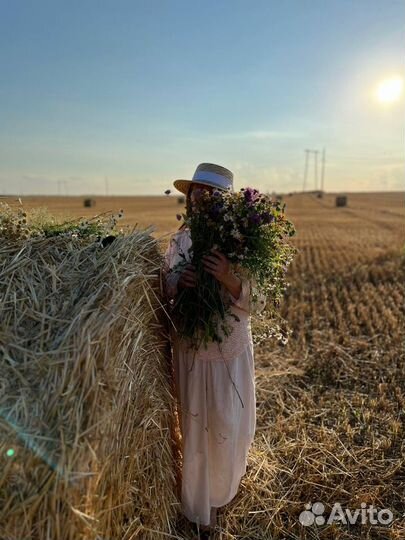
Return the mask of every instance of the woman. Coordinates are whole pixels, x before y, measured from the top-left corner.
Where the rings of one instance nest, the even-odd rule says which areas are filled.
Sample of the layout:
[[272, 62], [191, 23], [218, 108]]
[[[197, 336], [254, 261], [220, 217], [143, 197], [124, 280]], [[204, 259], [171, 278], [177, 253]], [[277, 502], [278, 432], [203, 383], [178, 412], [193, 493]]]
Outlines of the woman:
[[[172, 330], [172, 342], [175, 382], [179, 408], [183, 461], [181, 494], [183, 514], [203, 533], [195, 538], [210, 538], [209, 533], [216, 523], [216, 509], [230, 502], [236, 494], [242, 477], [246, 471], [247, 453], [253, 441], [256, 425], [254, 363], [250, 318], [250, 309], [261, 310], [265, 303], [263, 297], [252, 307], [250, 297], [251, 282], [236, 273], [228, 259], [220, 252], [213, 250], [212, 255], [204, 256], [204, 268], [220, 282], [223, 293], [229, 295], [231, 302], [231, 310], [239, 320], [229, 317], [233, 330], [229, 336], [224, 336], [220, 347], [212, 341], [205, 350], [203, 344], [196, 353], [187, 348], [187, 344]], [[189, 249], [191, 245], [190, 231], [183, 225], [172, 238], [166, 251], [164, 272], [166, 293], [171, 303], [182, 287], [196, 287], [196, 275], [194, 267], [190, 264], [180, 273], [171, 270], [184, 257], [190, 262]], [[192, 180], [176, 180], [173, 185], [187, 196], [188, 208], [194, 204], [197, 190], [233, 189], [233, 173], [225, 168], [211, 163], [202, 163], [197, 168]]]

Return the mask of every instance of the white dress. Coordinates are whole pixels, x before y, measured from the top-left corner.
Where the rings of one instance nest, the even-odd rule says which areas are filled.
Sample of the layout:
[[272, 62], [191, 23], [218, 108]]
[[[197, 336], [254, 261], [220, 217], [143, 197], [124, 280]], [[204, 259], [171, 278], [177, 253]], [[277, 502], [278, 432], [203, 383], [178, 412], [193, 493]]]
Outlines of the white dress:
[[[242, 279], [242, 292], [237, 300], [231, 295], [231, 310], [240, 318], [239, 322], [229, 317], [233, 330], [230, 336], [225, 337], [220, 350], [218, 343], [210, 343], [205, 350], [203, 345], [196, 353], [187, 349], [186, 344], [172, 331], [173, 362], [182, 437], [182, 451], [183, 457], [181, 498], [183, 514], [191, 521], [203, 525], [209, 525], [211, 507], [220, 507], [230, 502], [236, 494], [242, 477], [246, 471], [247, 455], [254, 438], [256, 423], [256, 409], [254, 361], [250, 319], [250, 309], [261, 310], [264, 306], [264, 298], [260, 296], [258, 301], [251, 306], [249, 280]], [[165, 255], [166, 266], [164, 271], [166, 291], [169, 298], [173, 298], [177, 292], [178, 274], [169, 270], [181, 260], [180, 253], [184, 253], [186, 260], [190, 260], [188, 250], [191, 245], [189, 230], [184, 229], [177, 232], [171, 239]]]

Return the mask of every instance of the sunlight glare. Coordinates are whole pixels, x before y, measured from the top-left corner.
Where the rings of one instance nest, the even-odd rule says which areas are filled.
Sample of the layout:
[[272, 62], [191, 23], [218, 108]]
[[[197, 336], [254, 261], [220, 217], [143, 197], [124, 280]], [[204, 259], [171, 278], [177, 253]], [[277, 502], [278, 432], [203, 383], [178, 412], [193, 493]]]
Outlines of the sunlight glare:
[[400, 97], [402, 92], [403, 86], [403, 79], [398, 76], [387, 79], [385, 79], [378, 85], [377, 92], [377, 96], [378, 100], [382, 103], [391, 103], [397, 101]]

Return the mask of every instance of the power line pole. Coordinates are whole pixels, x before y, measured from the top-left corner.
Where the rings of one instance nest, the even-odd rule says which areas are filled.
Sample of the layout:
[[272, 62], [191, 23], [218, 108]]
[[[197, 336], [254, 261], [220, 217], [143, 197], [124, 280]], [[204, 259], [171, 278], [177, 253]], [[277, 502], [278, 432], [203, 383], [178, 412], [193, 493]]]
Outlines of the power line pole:
[[[305, 149], [306, 156], [305, 157], [305, 163], [303, 185], [303, 191], [305, 191], [308, 175], [308, 167], [310, 154], [314, 154], [314, 176], [315, 190], [318, 191], [318, 155], [319, 151], [314, 149]], [[322, 158], [321, 181], [321, 186], [320, 188], [323, 192], [324, 180], [325, 158], [325, 147], [323, 150]]]
[[322, 160], [321, 177], [321, 190], [323, 193], [324, 189], [324, 181], [325, 163], [325, 148], [323, 148], [322, 156]]
[[318, 188], [318, 150], [315, 150], [313, 151], [314, 155], [314, 163], [315, 169], [314, 173], [315, 183], [315, 190], [319, 189]]
[[310, 150], [306, 149], [305, 152], [306, 153], [305, 158], [304, 179], [303, 177], [303, 193], [305, 190], [306, 185], [308, 170], [308, 155], [309, 157]]

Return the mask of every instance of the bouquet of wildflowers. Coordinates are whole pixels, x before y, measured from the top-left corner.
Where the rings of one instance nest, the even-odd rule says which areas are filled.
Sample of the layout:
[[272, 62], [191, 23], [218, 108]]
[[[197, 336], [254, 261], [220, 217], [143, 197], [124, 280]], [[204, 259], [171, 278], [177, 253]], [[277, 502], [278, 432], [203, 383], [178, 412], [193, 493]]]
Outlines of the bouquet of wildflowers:
[[[237, 192], [215, 190], [212, 194], [201, 190], [195, 203], [181, 216], [190, 230], [192, 243], [191, 252], [191, 263], [195, 266], [197, 277], [197, 286], [193, 288], [184, 288], [178, 294], [173, 307], [173, 314], [176, 326], [180, 336], [188, 339], [195, 348], [212, 341], [222, 342], [220, 328], [225, 336], [229, 335], [232, 326], [227, 321], [228, 316], [238, 318], [230, 309], [230, 303], [221, 292], [221, 285], [212, 274], [205, 271], [202, 258], [214, 248], [223, 253], [233, 265], [233, 269], [252, 280], [255, 286], [251, 291], [252, 300], [256, 301], [260, 293], [266, 297], [268, 310], [276, 312], [286, 286], [285, 279], [286, 270], [297, 250], [285, 240], [296, 233], [294, 226], [284, 215], [284, 205], [253, 188], [243, 188]], [[185, 257], [173, 270], [178, 271], [187, 264]]]

